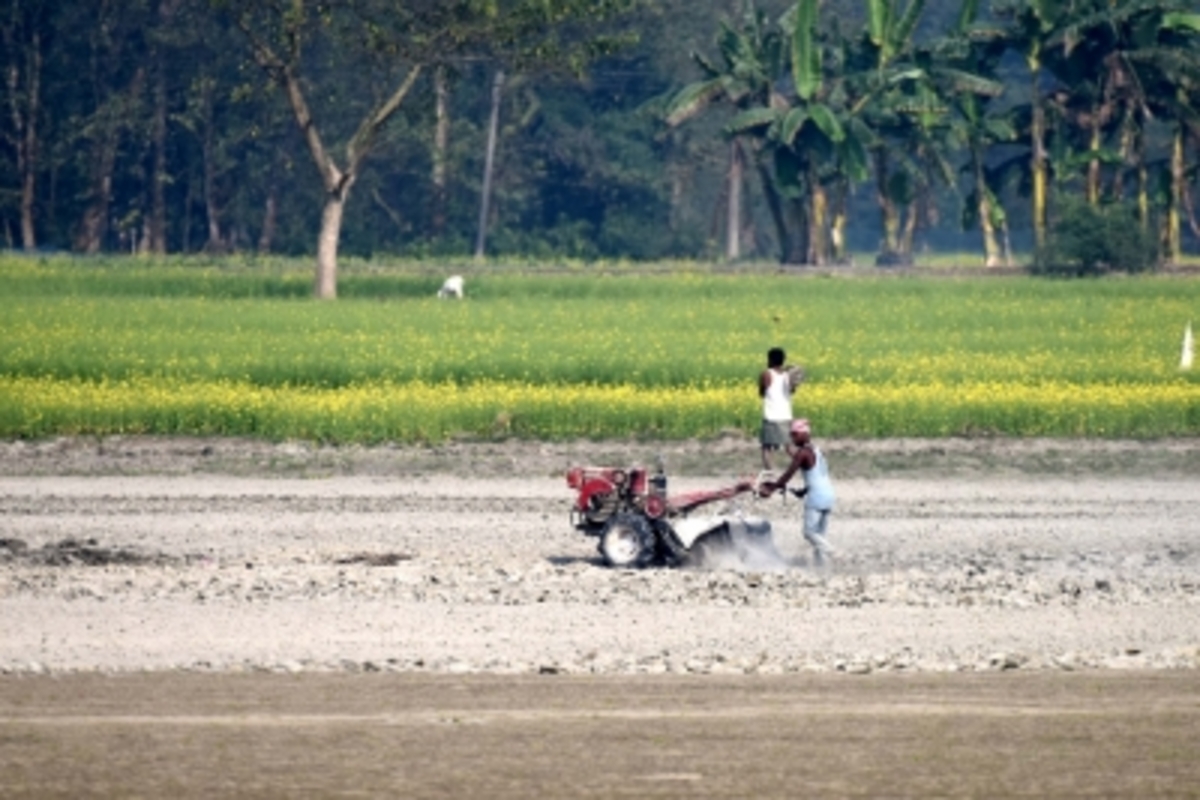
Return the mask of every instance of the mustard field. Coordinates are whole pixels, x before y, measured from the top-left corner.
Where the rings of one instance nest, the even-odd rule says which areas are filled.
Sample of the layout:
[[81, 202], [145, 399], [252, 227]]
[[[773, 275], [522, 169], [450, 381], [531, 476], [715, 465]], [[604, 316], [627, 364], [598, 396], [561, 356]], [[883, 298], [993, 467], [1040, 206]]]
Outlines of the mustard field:
[[349, 441], [437, 442], [448, 438], [705, 437], [727, 430], [756, 431], [760, 412], [755, 381], [770, 346], [781, 345], [809, 374], [794, 402], [824, 436], [932, 436], [975, 435], [1147, 437], [1200, 434], [1200, 380], [1179, 366], [1182, 332], [1200, 309], [1200, 279], [1179, 277], [1062, 281], [1017, 277], [909, 278], [865, 269], [837, 278], [765, 269], [734, 274], [683, 265], [642, 270], [486, 267], [467, 273], [467, 299], [439, 301], [433, 296], [444, 273], [432, 264], [344, 269], [339, 300], [329, 304], [307, 299], [307, 265], [58, 260], [0, 258], [0, 281], [8, 288], [0, 313], [0, 435], [7, 437], [129, 433], [233, 435]]

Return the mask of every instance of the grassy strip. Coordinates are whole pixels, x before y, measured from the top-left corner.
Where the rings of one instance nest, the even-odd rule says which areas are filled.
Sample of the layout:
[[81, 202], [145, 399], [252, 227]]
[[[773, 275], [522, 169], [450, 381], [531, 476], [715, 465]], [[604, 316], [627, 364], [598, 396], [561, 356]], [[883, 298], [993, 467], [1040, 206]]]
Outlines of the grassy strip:
[[327, 304], [307, 301], [309, 272], [288, 261], [209, 264], [0, 259], [0, 280], [12, 291], [0, 307], [0, 436], [130, 432], [220, 434], [341, 441], [436, 441], [459, 435], [546, 438], [629, 436], [686, 437], [757, 428], [759, 411], [753, 383], [768, 347], [782, 344], [810, 373], [796, 404], [826, 434], [939, 436], [975, 433], [1066, 436], [1148, 436], [1200, 434], [1200, 373], [1178, 370], [1180, 337], [1187, 321], [1200, 316], [1200, 280], [1162, 277], [1066, 282], [1017, 277], [983, 280], [880, 277], [805, 278], [792, 274], [727, 274], [659, 265], [644, 272], [500, 269], [473, 273], [465, 302], [435, 300], [438, 272], [423, 266], [392, 270], [350, 264], [342, 286], [361, 278], [364, 296]]
[[[9, 296], [132, 297], [234, 299], [256, 298], [309, 299], [313, 294], [314, 267], [309, 259], [246, 255], [224, 256], [31, 256], [0, 252], [0, 275]], [[472, 294], [498, 276], [508, 281], [524, 278], [553, 279], [606, 276], [660, 276], [773, 273], [779, 268], [773, 264], [744, 264], [736, 266], [686, 261], [639, 262], [615, 261], [592, 264], [568, 260], [554, 263], [512, 260], [501, 263], [479, 262], [469, 258], [460, 262], [443, 260], [387, 259], [374, 262], [342, 257], [339, 262], [338, 295], [344, 299], [362, 298], [383, 299], [431, 297], [449, 274], [465, 274]], [[525, 283], [518, 291], [537, 285], [555, 294], [564, 284], [539, 280]]]
[[[58, 434], [179, 434], [258, 436], [273, 439], [296, 438], [341, 442], [434, 442], [456, 437], [486, 438], [512, 436], [553, 440], [579, 437], [644, 436], [664, 438], [707, 437], [733, 428], [752, 433], [758, 424], [758, 398], [744, 388], [647, 389], [633, 386], [568, 385], [558, 386], [486, 382], [464, 387], [453, 384], [372, 384], [332, 389], [309, 387], [265, 387], [229, 382], [177, 382], [148, 379], [96, 382], [3, 377], [0, 381], [0, 436], [33, 438]], [[848, 381], [811, 386], [798, 400], [798, 412], [814, 418], [822, 435], [911, 436], [927, 437], [998, 433], [1026, 436], [1120, 436], [1151, 437], [1193, 434], [1200, 430], [1200, 386], [1193, 384], [1151, 385], [1001, 384], [871, 386]]]
[[645, 388], [752, 383], [769, 346], [783, 345], [814, 381], [855, 381], [882, 385], [975, 382], [1164, 383], [1199, 379], [1178, 373], [1180, 336], [1193, 311], [1200, 312], [1200, 281], [1154, 279], [1100, 282], [905, 280], [837, 280], [683, 275], [644, 277], [492, 277], [467, 301], [412, 300], [315, 302], [265, 299], [33, 296], [11, 299], [0, 310], [0, 375], [104, 380], [152, 376], [172, 379], [334, 387], [366, 383], [517, 381], [529, 383], [631, 383]]

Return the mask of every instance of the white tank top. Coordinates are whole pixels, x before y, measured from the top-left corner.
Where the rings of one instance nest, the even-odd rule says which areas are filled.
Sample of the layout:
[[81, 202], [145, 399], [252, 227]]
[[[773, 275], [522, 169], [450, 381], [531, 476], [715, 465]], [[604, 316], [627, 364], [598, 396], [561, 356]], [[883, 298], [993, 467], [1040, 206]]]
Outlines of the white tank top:
[[768, 421], [775, 422], [791, 421], [793, 412], [792, 407], [790, 378], [787, 372], [772, 369], [768, 371], [772, 379], [763, 396], [763, 418]]

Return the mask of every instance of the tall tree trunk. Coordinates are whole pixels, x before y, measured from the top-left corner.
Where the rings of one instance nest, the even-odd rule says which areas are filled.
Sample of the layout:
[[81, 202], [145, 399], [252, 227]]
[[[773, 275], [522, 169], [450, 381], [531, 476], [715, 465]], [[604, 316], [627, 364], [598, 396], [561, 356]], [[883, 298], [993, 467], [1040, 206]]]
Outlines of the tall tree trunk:
[[901, 235], [899, 252], [906, 264], [911, 264], [914, 251], [914, 245], [915, 233], [920, 212], [919, 208], [920, 204], [919, 199], [914, 198], [907, 206]]
[[841, 177], [836, 184], [830, 229], [831, 254], [837, 264], [848, 264], [846, 233], [848, 222], [848, 198], [849, 192], [848, 181]]
[[1127, 114], [1123, 121], [1120, 136], [1120, 156], [1121, 162], [1119, 168], [1114, 171], [1113, 178], [1110, 185], [1110, 195], [1115, 202], [1120, 202], [1124, 200], [1126, 174], [1128, 169], [1134, 165], [1137, 134], [1134, 121], [1131, 115]]
[[1032, 217], [1036, 246], [1040, 249], [1045, 245], [1047, 217], [1047, 171], [1045, 145], [1045, 115], [1040, 95], [1040, 57], [1036, 52], [1029, 57], [1028, 62], [1031, 74], [1031, 104], [1032, 110], [1030, 147], [1032, 184]]
[[743, 215], [742, 210], [743, 162], [739, 143], [735, 139], [730, 142], [730, 163], [728, 177], [728, 196], [726, 230], [726, 259], [732, 262], [741, 258], [741, 244], [740, 239]]
[[1172, 264], [1178, 263], [1181, 255], [1181, 216], [1183, 201], [1185, 170], [1184, 147], [1184, 123], [1177, 123], [1173, 134], [1170, 167], [1171, 182], [1166, 224], [1166, 260]]
[[160, 63], [155, 88], [155, 106], [152, 135], [154, 151], [154, 163], [151, 178], [151, 209], [148, 222], [148, 251], [157, 254], [165, 254], [167, 250], [166, 238], [166, 210], [165, 187], [167, 180], [167, 97], [165, 81]]
[[1011, 267], [1014, 264], [1009, 225], [1006, 216], [1001, 219], [1000, 227], [1002, 239], [1003, 254], [1004, 264]]
[[883, 253], [900, 254], [902, 249], [901, 238], [902, 223], [900, 210], [896, 203], [885, 194], [880, 194], [879, 199], [881, 211], [883, 230]]
[[678, 231], [682, 223], [684, 205], [683, 201], [685, 189], [685, 183], [684, 170], [675, 164], [668, 168], [670, 188], [669, 228], [673, 233]]
[[992, 220], [992, 201], [985, 188], [985, 195], [979, 202], [979, 207], [978, 211], [985, 255], [985, 268], [996, 268], [1002, 266], [1005, 260], [998, 241], [996, 227]]
[[314, 290], [315, 296], [322, 299], [335, 299], [337, 294], [337, 260], [340, 231], [343, 219], [344, 206], [349, 184], [346, 184], [346, 191], [329, 193], [326, 195], [318, 241], [317, 268]]
[[884, 255], [899, 255], [901, 251], [901, 212], [891, 197], [888, 188], [890, 176], [890, 163], [884, 148], [877, 148], [874, 153], [877, 202], [880, 208], [883, 233], [883, 238], [881, 250]]
[[728, 217], [728, 198], [729, 184], [727, 178], [722, 181], [719, 192], [712, 208], [706, 242], [716, 243], [719, 238], [721, 230], [721, 216]]
[[[151, 180], [151, 207], [148, 222], [146, 246], [149, 252], [164, 255], [167, 251], [167, 218], [165, 188], [169, 178], [167, 174], [168, 113], [167, 64], [164, 45], [160, 42], [154, 45], [154, 108], [152, 124], [152, 137], [154, 156]], [[159, 21], [161, 30], [165, 32], [172, 26], [178, 0], [162, 0], [159, 4]]]
[[91, 199], [83, 214], [76, 247], [88, 254], [96, 254], [102, 250], [108, 234], [108, 221], [112, 192], [112, 179], [117, 147], [117, 132], [113, 131], [108, 133], [94, 145], [92, 156], [92, 177], [90, 193]]
[[1183, 192], [1183, 200], [1187, 215], [1189, 227], [1194, 237], [1200, 238], [1200, 219], [1197, 218], [1196, 208], [1189, 189], [1186, 185]]
[[480, 202], [480, 208], [474, 256], [478, 261], [485, 257], [487, 231], [489, 219], [495, 154], [498, 135], [500, 108], [505, 77], [503, 70], [497, 70], [494, 76], [491, 97], [491, 107], [486, 146], [484, 171]]
[[191, 250], [191, 235], [193, 206], [195, 202], [195, 181], [193, 176], [189, 174], [185, 191], [180, 236], [180, 252], [188, 254]]
[[[798, 236], [793, 234], [788, 217], [792, 203], [781, 198], [770, 176], [770, 168], [755, 157], [755, 167], [758, 171], [758, 178], [762, 183], [762, 193], [767, 199], [767, 209], [770, 213], [770, 218], [775, 224], [775, 235], [779, 240], [779, 264], [803, 264], [807, 247], [802, 245]], [[803, 207], [799, 217], [803, 217]]]
[[[1186, 212], [1188, 224], [1193, 236], [1200, 238], [1200, 222], [1197, 218], [1196, 210], [1188, 184], [1184, 182], [1181, 188], [1181, 201]], [[1194, 147], [1198, 140], [1193, 134], [1185, 141], [1185, 145], [1191, 144]]]
[[1088, 164], [1086, 194], [1088, 204], [1094, 207], [1099, 205], [1101, 194], [1101, 164], [1097, 153], [1102, 143], [1102, 134], [1098, 110], [1092, 116], [1089, 145], [1092, 155]]
[[27, 119], [18, 152], [18, 171], [21, 177], [20, 217], [22, 248], [29, 252], [37, 248], [35, 221], [37, 171], [39, 166], [39, 147], [38, 120], [40, 113], [40, 89], [43, 58], [41, 51], [40, 35], [35, 31], [31, 45], [32, 49], [28, 79]]
[[756, 166], [770, 214], [775, 227], [779, 245], [781, 263], [789, 263], [789, 256], [792, 252], [791, 237], [788, 228], [783, 205], [783, 201], [774, 185], [769, 168], [756, 157]]
[[0, 25], [0, 42], [8, 52], [6, 71], [6, 84], [12, 130], [8, 138], [16, 157], [16, 169], [19, 186], [18, 201], [21, 248], [27, 251], [36, 250], [37, 243], [35, 222], [40, 142], [38, 128], [41, 111], [41, 83], [43, 67], [42, 40], [36, 22], [28, 22], [28, 41], [24, 41], [23, 30], [26, 26], [19, 16], [19, 4], [14, 3], [10, 24]]
[[278, 210], [277, 191], [273, 182], [269, 187], [264, 206], [263, 220], [257, 245], [257, 253], [262, 254], [270, 253], [277, 228]]
[[1139, 166], [1138, 176], [1139, 180], [1138, 205], [1139, 220], [1142, 228], [1148, 231], [1150, 228], [1150, 214], [1149, 181], [1148, 171], [1145, 165]]
[[219, 253], [226, 249], [221, 229], [221, 221], [222, 209], [217, 197], [218, 190], [216, 178], [217, 171], [216, 156], [217, 147], [212, 97], [215, 81], [205, 80], [202, 90], [202, 109], [203, 118], [201, 123], [203, 127], [201, 149], [203, 164], [203, 197], [207, 227], [207, 237], [204, 249], [209, 252]]
[[431, 180], [433, 188], [431, 226], [433, 235], [438, 238], [445, 233], [448, 193], [447, 179], [448, 165], [448, 153], [450, 126], [449, 107], [449, 90], [446, 66], [440, 65], [434, 70], [435, 110], [435, 126], [432, 159], [432, 171]]
[[1194, 237], [1200, 237], [1200, 221], [1197, 217], [1195, 205], [1189, 189], [1185, 184], [1183, 191], [1182, 199], [1187, 215], [1189, 227]]
[[993, 268], [1001, 266], [1002, 262], [1001, 250], [996, 237], [993, 209], [993, 196], [987, 184], [984, 168], [982, 148], [978, 142], [972, 141], [970, 148], [977, 204], [977, 208], [985, 255], [985, 268]]
[[823, 266], [828, 262], [829, 247], [827, 234], [828, 224], [828, 202], [827, 193], [818, 176], [816, 166], [811, 165], [808, 177], [810, 207], [808, 217], [808, 263], [817, 266]]
[[802, 199], [786, 199], [784, 209], [788, 224], [788, 228], [791, 232], [784, 255], [784, 264], [801, 265], [806, 265], [810, 250], [810, 234], [808, 214], [808, 210]]
[[94, 141], [92, 156], [91, 200], [84, 212], [76, 248], [93, 255], [102, 249], [109, 230], [109, 218], [113, 189], [113, 177], [117, 153], [124, 128], [135, 109], [143, 90], [146, 70], [139, 68], [135, 73], [126, 92], [107, 101], [109, 105], [96, 113], [102, 117], [97, 137]]
[[1136, 184], [1136, 200], [1139, 223], [1143, 232], [1149, 232], [1151, 224], [1150, 213], [1149, 180], [1148, 168], [1146, 162], [1146, 133], [1144, 125], [1148, 120], [1143, 116], [1143, 125], [1137, 128], [1131, 143], [1131, 161], [1135, 164]]

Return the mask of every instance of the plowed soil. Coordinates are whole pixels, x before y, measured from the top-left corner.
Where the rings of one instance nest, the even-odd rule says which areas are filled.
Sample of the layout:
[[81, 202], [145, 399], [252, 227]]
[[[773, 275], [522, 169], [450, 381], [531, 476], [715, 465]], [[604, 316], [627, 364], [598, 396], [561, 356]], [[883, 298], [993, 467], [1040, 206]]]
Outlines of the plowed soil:
[[839, 554], [829, 569], [811, 566], [795, 502], [742, 499], [739, 510], [771, 520], [783, 561], [768, 568], [616, 571], [599, 562], [593, 541], [570, 528], [564, 469], [578, 463], [667, 463], [673, 491], [720, 487], [756, 469], [754, 443], [732, 437], [690, 443], [460, 443], [440, 448], [338, 448], [225, 440], [85, 439], [0, 444], [0, 673], [0, 796], [322, 795], [359, 792], [429, 796], [656, 796], [964, 794], [1194, 795], [1200, 780], [1194, 755], [1200, 717], [1200, 442], [929, 441], [824, 441], [840, 495], [829, 532]]

